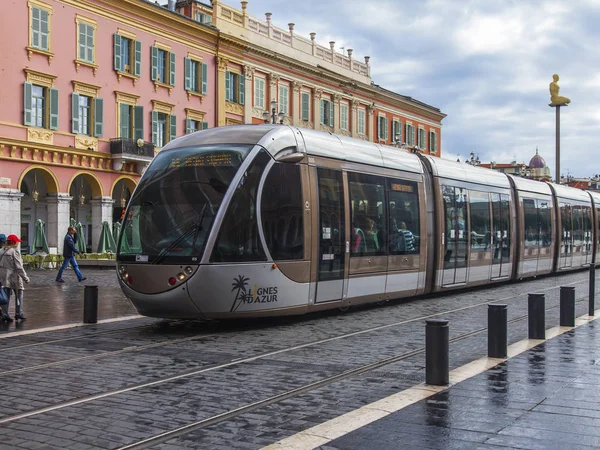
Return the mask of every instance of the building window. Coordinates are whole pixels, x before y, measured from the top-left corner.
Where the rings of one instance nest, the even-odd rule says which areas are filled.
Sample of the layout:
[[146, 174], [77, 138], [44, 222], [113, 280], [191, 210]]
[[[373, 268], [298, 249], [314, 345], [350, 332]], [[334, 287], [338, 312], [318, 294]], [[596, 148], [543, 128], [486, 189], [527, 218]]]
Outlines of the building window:
[[348, 104], [344, 103], [340, 103], [340, 128], [343, 130], [348, 131], [348, 113], [349, 109]]
[[172, 86], [175, 86], [175, 73], [176, 59], [175, 54], [163, 48], [156, 46], [152, 46], [152, 60], [151, 75], [152, 81], [158, 82]]
[[438, 146], [437, 139], [437, 135], [434, 131], [430, 131], [429, 135], [430, 137], [430, 152], [433, 153], [437, 153], [437, 144]]
[[365, 130], [366, 112], [364, 109], [358, 109], [358, 130], [357, 130], [359, 135], [363, 135], [365, 134]]
[[31, 91], [31, 101], [32, 121], [31, 125], [38, 127], [45, 127], [46, 123], [45, 116], [46, 107], [45, 92], [45, 88], [39, 86], [33, 85]]
[[153, 100], [152, 123], [152, 141], [156, 147], [160, 148], [172, 140], [176, 138], [176, 116], [171, 114], [174, 107], [175, 106]]
[[407, 146], [411, 146], [411, 147], [415, 145], [415, 127], [410, 124], [406, 124], [405, 130], [405, 141], [407, 145]]
[[133, 75], [139, 77], [141, 73], [141, 42], [134, 39], [129, 36], [125, 37], [117, 33], [114, 36], [114, 70], [120, 73]]
[[103, 99], [74, 92], [72, 95], [72, 133], [98, 137], [102, 137], [103, 133]]
[[45, 51], [50, 51], [50, 19], [51, 13], [50, 11], [36, 6], [31, 6], [31, 47]]
[[188, 57], [184, 58], [185, 78], [184, 86], [185, 90], [189, 92], [203, 95], [207, 93], [208, 77], [208, 69], [207, 64], [203, 63], [201, 59], [188, 55]]
[[126, 103], [119, 103], [118, 110], [119, 108], [119, 137], [121, 138], [132, 139], [136, 141], [139, 139], [144, 139], [144, 123], [143, 106], [137, 106]]
[[196, 11], [195, 14], [195, 20], [200, 23], [205, 24], [211, 24], [212, 22], [212, 16], [209, 14], [201, 13], [203, 12]]
[[378, 139], [381, 140], [387, 140], [388, 136], [388, 121], [387, 117], [383, 116], [378, 116]]
[[334, 107], [333, 102], [327, 99], [321, 99], [321, 106], [320, 123], [327, 126], [332, 127], [334, 126]]
[[265, 108], [265, 79], [256, 77], [254, 80], [254, 106], [258, 108]]
[[426, 130], [423, 128], [419, 128], [418, 131], [418, 145], [419, 149], [425, 149], [427, 148], [426, 139]]
[[186, 118], [186, 134], [189, 134], [198, 131], [206, 129], [208, 129], [208, 122], [206, 122], [188, 118], [187, 120]]
[[386, 199], [385, 186], [385, 179], [374, 176], [349, 172], [348, 177], [350, 196], [351, 240], [351, 256], [373, 256], [386, 254], [386, 244], [387, 227], [385, 203]]
[[304, 121], [309, 121], [310, 119], [310, 93], [302, 90], [301, 95], [301, 119]]
[[286, 116], [289, 116], [289, 86], [285, 85], [280, 85], [279, 88], [279, 112], [283, 112]]
[[394, 142], [402, 142], [402, 123], [396, 120], [393, 120], [393, 123], [392, 138]]
[[93, 64], [95, 63], [95, 36], [96, 24], [86, 19], [80, 18], [78, 15], [76, 19], [78, 28], [77, 43], [78, 52], [77, 57], [77, 61]]
[[58, 91], [57, 89], [26, 82], [24, 85], [24, 125], [50, 129], [53, 130], [58, 130]]
[[86, 96], [79, 96], [78, 109], [78, 114], [80, 122], [79, 126], [81, 134], [89, 134], [90, 128], [90, 123], [91, 117], [90, 110], [91, 98]]
[[226, 101], [243, 105], [245, 102], [245, 80], [244, 76], [230, 71], [226, 71], [225, 75], [226, 89]]

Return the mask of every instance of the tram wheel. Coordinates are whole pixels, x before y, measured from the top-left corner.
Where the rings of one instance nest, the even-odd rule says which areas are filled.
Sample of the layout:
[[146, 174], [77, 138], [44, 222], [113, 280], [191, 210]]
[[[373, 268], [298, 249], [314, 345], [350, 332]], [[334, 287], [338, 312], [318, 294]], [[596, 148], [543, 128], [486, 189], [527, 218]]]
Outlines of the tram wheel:
[[350, 305], [346, 305], [348, 306], [340, 307], [339, 306], [338, 310], [343, 313], [347, 312], [350, 308]]

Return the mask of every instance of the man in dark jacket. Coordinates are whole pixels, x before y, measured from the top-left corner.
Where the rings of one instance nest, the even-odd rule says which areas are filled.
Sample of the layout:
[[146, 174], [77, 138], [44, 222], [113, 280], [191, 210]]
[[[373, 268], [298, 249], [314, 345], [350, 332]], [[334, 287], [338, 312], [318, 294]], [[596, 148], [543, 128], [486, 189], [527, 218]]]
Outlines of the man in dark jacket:
[[63, 263], [57, 275], [56, 281], [62, 283], [63, 283], [62, 274], [70, 263], [79, 281], [80, 282], [86, 280], [80, 271], [74, 255], [76, 254], [80, 254], [75, 245], [77, 237], [76, 231], [73, 226], [69, 226], [67, 233], [64, 240], [63, 255], [64, 259]]

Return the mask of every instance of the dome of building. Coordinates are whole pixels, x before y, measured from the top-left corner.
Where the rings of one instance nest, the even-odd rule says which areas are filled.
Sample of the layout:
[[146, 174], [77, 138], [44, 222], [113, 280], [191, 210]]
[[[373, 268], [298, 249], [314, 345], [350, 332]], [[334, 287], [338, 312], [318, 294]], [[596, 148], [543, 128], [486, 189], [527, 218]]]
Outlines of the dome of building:
[[538, 150], [536, 146], [536, 153], [532, 158], [529, 163], [529, 168], [536, 169], [541, 169], [546, 167], [546, 164], [544, 159], [538, 154]]

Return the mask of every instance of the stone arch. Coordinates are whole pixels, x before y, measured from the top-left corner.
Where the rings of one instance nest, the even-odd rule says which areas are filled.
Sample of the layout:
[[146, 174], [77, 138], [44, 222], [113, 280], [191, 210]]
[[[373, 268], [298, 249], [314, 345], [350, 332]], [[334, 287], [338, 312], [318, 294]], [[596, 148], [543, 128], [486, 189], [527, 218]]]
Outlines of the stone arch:
[[92, 197], [99, 197], [104, 196], [104, 193], [101, 181], [100, 181], [96, 175], [90, 172], [83, 171], [79, 171], [73, 175], [70, 180], [66, 192], [70, 192], [72, 184], [77, 177], [81, 175], [83, 176], [90, 186], [92, 193]]
[[114, 191], [118, 182], [123, 181], [128, 189], [129, 189], [132, 194], [134, 190], [137, 185], [137, 180], [131, 176], [123, 175], [114, 180], [110, 190], [110, 195], [114, 197], [115, 192]]
[[24, 170], [21, 175], [18, 181], [17, 189], [21, 190], [23, 181], [27, 173], [31, 171], [36, 169], [40, 171], [41, 176], [46, 184], [48, 194], [49, 193], [58, 193], [60, 186], [58, 179], [54, 173], [45, 166], [39, 165], [31, 165]]

